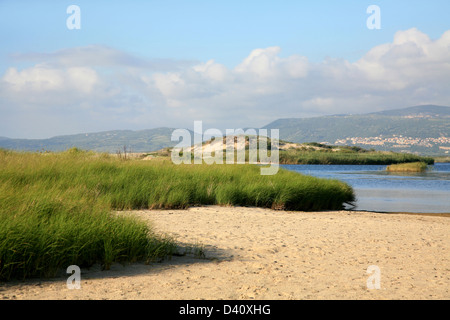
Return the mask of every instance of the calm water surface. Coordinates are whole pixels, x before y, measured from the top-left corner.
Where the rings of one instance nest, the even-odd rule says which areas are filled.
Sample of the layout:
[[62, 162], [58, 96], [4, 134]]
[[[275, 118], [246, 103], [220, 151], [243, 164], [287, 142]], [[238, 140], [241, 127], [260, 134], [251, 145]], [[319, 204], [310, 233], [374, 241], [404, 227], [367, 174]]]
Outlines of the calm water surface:
[[357, 199], [355, 210], [381, 211], [386, 212], [444, 213], [450, 213], [450, 163], [437, 163], [424, 173], [410, 173], [406, 174], [386, 172], [386, 165], [281, 165], [285, 169], [319, 177], [337, 179], [346, 182], [354, 188]]

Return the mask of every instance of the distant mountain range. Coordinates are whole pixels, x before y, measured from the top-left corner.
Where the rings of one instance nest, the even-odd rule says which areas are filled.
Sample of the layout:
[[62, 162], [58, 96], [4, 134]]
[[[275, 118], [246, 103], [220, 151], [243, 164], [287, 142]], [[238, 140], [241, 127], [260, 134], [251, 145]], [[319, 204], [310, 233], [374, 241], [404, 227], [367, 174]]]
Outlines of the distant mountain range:
[[[280, 129], [280, 139], [296, 143], [316, 142], [334, 145], [352, 145], [379, 150], [388, 150], [426, 154], [445, 155], [450, 153], [450, 107], [430, 105], [426, 105], [365, 114], [347, 115], [333, 115], [310, 118], [288, 119], [279, 119], [263, 127], [265, 129]], [[121, 130], [61, 136], [45, 139], [12, 139], [0, 136], [0, 148], [31, 151], [59, 151], [74, 147], [87, 150], [114, 153], [126, 146], [129, 152], [148, 152], [175, 146], [178, 142], [171, 142], [171, 136], [174, 128], [158, 128], [146, 130], [135, 131], [127, 130]]]
[[158, 128], [153, 129], [136, 131], [126, 130], [118, 130], [93, 133], [87, 133], [72, 135], [58, 136], [47, 139], [12, 139], [0, 137], [0, 147], [8, 149], [30, 151], [62, 151], [70, 148], [75, 147], [85, 150], [92, 150], [100, 152], [116, 153], [118, 151], [123, 151], [123, 147], [126, 146], [128, 152], [140, 152], [153, 151], [178, 144], [171, 141], [172, 132], [176, 129], [168, 128]]
[[266, 129], [280, 129], [280, 139], [298, 143], [305, 142], [316, 142], [334, 145], [353, 145], [380, 150], [391, 150], [401, 152], [412, 152], [424, 154], [447, 154], [450, 149], [450, 107], [430, 105], [426, 105], [366, 114], [348, 115], [334, 115], [311, 118], [289, 119], [279, 119], [265, 126]]

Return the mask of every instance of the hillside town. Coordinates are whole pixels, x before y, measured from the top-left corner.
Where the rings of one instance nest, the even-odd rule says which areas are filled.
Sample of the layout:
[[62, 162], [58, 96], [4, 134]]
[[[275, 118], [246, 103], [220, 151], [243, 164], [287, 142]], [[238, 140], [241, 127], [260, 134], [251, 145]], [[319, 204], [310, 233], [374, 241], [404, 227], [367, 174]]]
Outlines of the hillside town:
[[397, 148], [410, 148], [414, 146], [421, 147], [431, 148], [438, 145], [440, 149], [446, 151], [447, 154], [450, 149], [450, 137], [442, 136], [438, 138], [419, 138], [407, 137], [400, 135], [395, 135], [388, 137], [380, 135], [376, 137], [352, 137], [344, 139], [340, 139], [335, 141], [335, 145], [355, 145], [378, 146], [387, 146]]

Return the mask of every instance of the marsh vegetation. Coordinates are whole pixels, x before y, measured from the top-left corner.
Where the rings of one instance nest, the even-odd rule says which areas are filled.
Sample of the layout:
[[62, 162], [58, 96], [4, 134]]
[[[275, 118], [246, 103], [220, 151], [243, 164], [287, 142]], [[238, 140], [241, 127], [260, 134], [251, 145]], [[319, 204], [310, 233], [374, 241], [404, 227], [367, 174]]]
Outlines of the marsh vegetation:
[[345, 203], [351, 203], [355, 200], [353, 189], [342, 181], [317, 178], [283, 170], [272, 176], [261, 176], [258, 165], [176, 165], [166, 160], [147, 161], [124, 159], [109, 155], [82, 151], [74, 148], [61, 153], [31, 153], [0, 150], [0, 279], [54, 276], [59, 270], [73, 264], [84, 268], [100, 262], [106, 270], [113, 262], [153, 261], [172, 255], [177, 250], [175, 241], [154, 232], [151, 226], [130, 216], [116, 214], [117, 211], [141, 209], [181, 209], [196, 205], [253, 206], [285, 210], [299, 210], [310, 211], [342, 209]]

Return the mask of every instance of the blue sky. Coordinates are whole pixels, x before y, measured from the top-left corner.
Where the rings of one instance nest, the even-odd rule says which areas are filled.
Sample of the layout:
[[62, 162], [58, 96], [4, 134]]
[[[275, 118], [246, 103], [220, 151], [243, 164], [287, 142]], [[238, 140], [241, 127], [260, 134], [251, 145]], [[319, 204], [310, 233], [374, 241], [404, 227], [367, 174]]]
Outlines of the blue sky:
[[[4, 1], [0, 3], [1, 55], [3, 70], [9, 54], [19, 52], [50, 52], [65, 48], [95, 44], [103, 44], [145, 57], [160, 58], [187, 59], [203, 61], [213, 59], [230, 67], [235, 65], [254, 48], [277, 46], [283, 47], [282, 55], [301, 54], [313, 61], [319, 61], [328, 56], [353, 60], [357, 59], [373, 46], [390, 41], [396, 31], [416, 27], [433, 38], [439, 37], [449, 26], [450, 2], [446, 0], [436, 1], [374, 1], [349, 0], [339, 1], [279, 1], [255, 0], [201, 1], [197, 0], [123, 1], [54, 1]], [[367, 30], [366, 25], [366, 8], [373, 3], [381, 7], [382, 13], [382, 30]], [[65, 8], [74, 3], [81, 8], [82, 30], [73, 31], [66, 28], [65, 22], [68, 16]]]
[[[227, 98], [237, 89], [221, 78], [221, 86], [210, 87], [203, 83], [202, 92], [198, 91], [199, 81], [191, 77], [189, 71], [202, 72], [197, 66], [213, 60], [215, 71], [225, 69], [232, 73], [257, 49], [275, 48], [279, 50], [263, 52], [274, 64], [297, 56], [307, 59], [310, 71], [312, 65], [317, 66], [330, 59], [352, 64], [362, 59], [372, 48], [393, 42], [396, 33], [414, 29], [418, 38], [423, 34], [433, 41], [439, 40], [450, 27], [450, 0], [416, 1], [363, 1], [359, 0], [329, 1], [266, 1], [262, 0], [194, 1], [169, 0], [159, 1], [4, 1], [0, 3], [0, 77], [5, 85], [24, 83], [23, 77], [35, 75], [36, 81], [42, 81], [42, 72], [85, 72], [95, 84], [101, 83], [110, 93], [114, 91], [113, 82], [120, 88], [124, 106], [117, 105], [113, 113], [120, 109], [117, 120], [97, 121], [104, 113], [111, 114], [107, 108], [109, 95], [96, 96], [90, 101], [77, 98], [66, 113], [63, 109], [53, 110], [51, 105], [44, 105], [37, 95], [32, 101], [20, 101], [0, 89], [0, 117], [0, 136], [44, 137], [61, 134], [114, 129], [140, 129], [159, 126], [189, 126], [188, 121], [201, 117], [203, 108], [223, 108], [229, 103], [237, 104], [245, 100], [238, 108], [244, 110], [253, 97], [247, 95], [237, 102]], [[337, 96], [308, 96], [294, 108], [288, 92], [278, 91], [270, 95], [272, 103], [276, 103], [280, 111], [277, 115], [267, 106], [258, 117], [242, 116], [226, 118], [218, 111], [215, 121], [213, 113], [205, 117], [205, 122], [219, 126], [245, 125], [235, 119], [244, 119], [248, 126], [259, 126], [281, 117], [309, 116], [333, 113], [354, 112], [361, 101], [353, 101], [354, 107], [343, 108], [350, 96], [336, 103]], [[102, 54], [119, 58], [102, 66], [88, 58], [84, 69], [73, 70], [74, 65], [67, 61], [75, 56], [69, 54], [80, 50], [88, 55], [83, 48], [91, 48], [90, 53], [100, 59]], [[66, 27], [67, 7], [74, 4], [81, 8], [81, 30], [70, 30]], [[370, 30], [366, 27], [367, 7], [374, 4], [381, 8], [381, 30]], [[59, 120], [66, 125], [30, 128], [28, 116], [34, 112], [44, 123]], [[150, 116], [157, 108], [161, 121], [141, 121], [127, 114], [142, 111], [142, 117]], [[382, 99], [384, 93], [376, 88], [379, 109], [399, 107], [400, 100], [390, 104]], [[447, 98], [420, 95], [417, 103], [446, 102]], [[130, 71], [130, 65], [135, 67], [141, 63], [154, 66], [141, 74], [136, 68]], [[166, 85], [175, 78], [185, 86], [174, 94], [173, 83]], [[56, 98], [45, 103], [56, 103], [65, 91], [51, 89]], [[312, 102], [329, 105], [330, 109], [323, 108], [314, 114]], [[227, 99], [221, 100], [217, 95], [209, 101], [204, 98], [220, 91]], [[164, 70], [166, 78], [155, 74], [157, 63]], [[162, 92], [163, 98], [150, 93], [156, 88]], [[247, 85], [252, 87], [261, 81], [252, 79]], [[42, 66], [39, 76], [30, 69]], [[74, 118], [73, 114], [83, 114], [84, 121]], [[254, 114], [255, 106], [248, 106], [248, 112]], [[245, 79], [233, 77], [234, 84]], [[26, 123], [27, 131], [16, 123]], [[315, 92], [325, 88], [307, 88]], [[54, 64], [64, 57], [64, 64]], [[311, 76], [308, 83], [319, 80]], [[23, 113], [31, 103], [27, 115]], [[203, 105], [196, 113], [196, 105]], [[113, 65], [120, 60], [122, 66]], [[144, 82], [149, 87], [143, 91]], [[95, 104], [105, 108], [96, 109]], [[115, 96], [114, 105], [120, 96]]]

